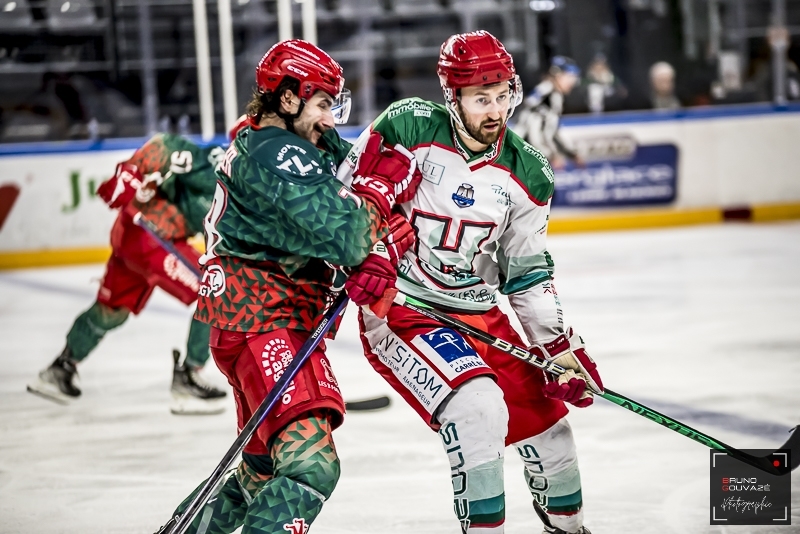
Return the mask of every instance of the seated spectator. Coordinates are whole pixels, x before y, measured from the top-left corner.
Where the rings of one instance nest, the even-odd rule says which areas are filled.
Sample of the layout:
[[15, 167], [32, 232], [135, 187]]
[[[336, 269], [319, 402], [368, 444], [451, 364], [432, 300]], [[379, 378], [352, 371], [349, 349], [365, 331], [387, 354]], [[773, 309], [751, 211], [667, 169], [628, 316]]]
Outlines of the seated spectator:
[[650, 69], [651, 103], [653, 109], [672, 110], [680, 108], [681, 104], [675, 95], [675, 70], [669, 63], [661, 61], [652, 65]]
[[589, 65], [586, 75], [586, 100], [589, 111], [599, 113], [608, 110], [621, 109], [624, 101], [627, 97], [627, 89], [612, 71], [604, 54], [597, 54]]

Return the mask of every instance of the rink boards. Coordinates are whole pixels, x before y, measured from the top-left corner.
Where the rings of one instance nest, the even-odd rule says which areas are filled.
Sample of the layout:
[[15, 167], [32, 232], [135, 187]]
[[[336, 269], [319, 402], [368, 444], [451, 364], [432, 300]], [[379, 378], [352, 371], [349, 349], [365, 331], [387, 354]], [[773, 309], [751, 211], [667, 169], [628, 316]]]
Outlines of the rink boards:
[[[664, 114], [639, 112], [568, 118], [564, 120], [564, 136], [588, 159], [587, 167], [570, 167], [557, 173], [551, 232], [580, 231], [712, 223], [732, 217], [755, 220], [800, 218], [800, 182], [797, 178], [800, 156], [795, 144], [800, 137], [800, 104], [791, 107], [747, 106], [696, 109]], [[116, 163], [126, 158], [144, 142], [143, 138], [91, 142], [0, 145], [0, 268], [102, 261], [108, 255], [108, 233], [115, 216], [95, 194], [96, 187], [113, 172]], [[351, 140], [359, 134], [358, 128], [344, 128], [342, 133]]]

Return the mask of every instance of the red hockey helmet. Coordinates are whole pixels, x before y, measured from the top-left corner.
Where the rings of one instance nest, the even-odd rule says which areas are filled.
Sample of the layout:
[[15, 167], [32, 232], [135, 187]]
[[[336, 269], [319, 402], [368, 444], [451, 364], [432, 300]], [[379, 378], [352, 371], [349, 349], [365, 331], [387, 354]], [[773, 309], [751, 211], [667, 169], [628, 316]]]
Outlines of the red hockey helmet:
[[346, 122], [350, 109], [349, 91], [344, 90], [343, 68], [326, 53], [316, 46], [306, 41], [295, 39], [281, 41], [270, 48], [260, 61], [256, 69], [256, 81], [259, 92], [275, 91], [285, 75], [299, 80], [300, 84], [298, 95], [303, 100], [310, 98], [316, 91], [321, 90], [334, 98], [334, 121], [340, 124]]
[[460, 126], [462, 120], [456, 109], [457, 90], [469, 86], [489, 85], [501, 82], [508, 82], [512, 92], [510, 109], [508, 114], [510, 118], [514, 108], [522, 101], [522, 88], [513, 63], [513, 59], [499, 40], [487, 31], [481, 30], [451, 36], [441, 46], [437, 70], [447, 106], [451, 115]]

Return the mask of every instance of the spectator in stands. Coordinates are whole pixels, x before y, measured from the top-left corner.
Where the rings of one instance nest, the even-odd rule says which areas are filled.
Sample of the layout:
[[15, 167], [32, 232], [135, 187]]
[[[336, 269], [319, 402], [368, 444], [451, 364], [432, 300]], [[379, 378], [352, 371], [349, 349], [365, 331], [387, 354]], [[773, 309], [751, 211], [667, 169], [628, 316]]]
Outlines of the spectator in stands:
[[627, 89], [612, 71], [604, 54], [598, 52], [588, 67], [586, 75], [586, 100], [589, 111], [599, 113], [608, 110], [620, 109], [628, 94]]
[[662, 61], [652, 65], [649, 72], [651, 89], [651, 104], [653, 109], [672, 110], [680, 108], [681, 106], [680, 102], [675, 95], [675, 70], [669, 63]]

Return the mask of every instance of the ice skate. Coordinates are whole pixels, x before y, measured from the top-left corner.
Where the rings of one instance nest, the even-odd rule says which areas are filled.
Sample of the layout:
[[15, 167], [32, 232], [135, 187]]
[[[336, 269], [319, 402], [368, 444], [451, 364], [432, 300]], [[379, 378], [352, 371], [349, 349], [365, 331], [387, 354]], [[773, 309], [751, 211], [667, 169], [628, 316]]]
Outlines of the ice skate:
[[199, 375], [197, 371], [189, 367], [185, 363], [179, 364], [180, 354], [179, 350], [173, 350], [174, 366], [171, 390], [172, 398], [171, 413], [178, 415], [198, 415], [222, 413], [225, 409], [224, 399], [227, 393], [205, 382]]
[[580, 528], [574, 532], [569, 532], [553, 526], [545, 510], [535, 500], [533, 503], [534, 509], [537, 515], [544, 524], [544, 529], [542, 534], [592, 534], [585, 526], [578, 527]]
[[542, 534], [592, 534], [585, 526], [581, 526], [575, 533], [570, 533], [558, 528], [545, 526]]
[[27, 385], [27, 391], [58, 403], [66, 405], [81, 396], [81, 390], [74, 384], [78, 377], [76, 365], [70, 358], [70, 350], [66, 347], [50, 366], [40, 372], [36, 381]]

